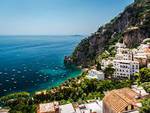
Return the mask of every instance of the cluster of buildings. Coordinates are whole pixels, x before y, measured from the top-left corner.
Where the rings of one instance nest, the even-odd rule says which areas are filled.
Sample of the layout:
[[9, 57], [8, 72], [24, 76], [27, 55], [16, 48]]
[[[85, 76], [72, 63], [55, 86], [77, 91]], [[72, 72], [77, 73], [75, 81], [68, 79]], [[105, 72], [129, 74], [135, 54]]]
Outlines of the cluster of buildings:
[[63, 105], [59, 105], [59, 103], [58, 102], [54, 102], [41, 104], [38, 105], [37, 113], [102, 113], [102, 101], [96, 100], [92, 101], [90, 101], [84, 104], [80, 104], [80, 105], [77, 103], [71, 103]]
[[105, 96], [102, 101], [96, 100], [87, 101], [87, 102], [83, 104], [73, 103], [63, 105], [59, 105], [59, 103], [57, 102], [53, 102], [49, 103], [39, 104], [37, 108], [37, 113], [139, 113], [139, 108], [142, 107], [142, 103], [141, 105], [140, 100], [142, 98], [148, 97], [149, 95], [142, 87], [138, 87], [135, 85], [133, 85], [132, 88], [124, 88], [110, 91], [105, 93]]
[[149, 69], [150, 63], [150, 45], [149, 43], [145, 44], [143, 43], [136, 49], [132, 49], [126, 48], [125, 44], [123, 43], [117, 43], [116, 46], [117, 53], [113, 61], [113, 66], [115, 69], [115, 71], [114, 76], [117, 77], [125, 77], [130, 78], [130, 76], [137, 72], [139, 72], [139, 68], [142, 67], [148, 67]]
[[[63, 105], [59, 105], [59, 103], [57, 102], [47, 103], [38, 105], [37, 113], [139, 113], [139, 108], [142, 107], [142, 103], [141, 105], [140, 100], [142, 98], [148, 97], [150, 95], [143, 88], [136, 85], [132, 85], [132, 86], [133, 87], [129, 88], [116, 89], [105, 93], [104, 99], [100, 101], [98, 100], [89, 101], [83, 104], [73, 103]], [[121, 77], [130, 78], [134, 73], [139, 72], [139, 68], [142, 67], [146, 67], [150, 68], [150, 44], [142, 44], [136, 49], [128, 49], [124, 43], [117, 43], [115, 47], [116, 49], [116, 53], [115, 58], [102, 59], [101, 64], [101, 70], [92, 69], [88, 71], [88, 73], [87, 77], [90, 79], [104, 80], [105, 76], [103, 71], [110, 65], [115, 69], [115, 71], [113, 75], [118, 78]]]
[[135, 60], [134, 59], [134, 55], [131, 49], [127, 48], [126, 47], [124, 43], [118, 43], [117, 42], [116, 47], [117, 52], [113, 61], [113, 68], [115, 69], [114, 76], [115, 77], [121, 77], [130, 78], [130, 76], [137, 72], [139, 72], [139, 62]]
[[144, 67], [150, 68], [150, 44], [148, 43], [144, 44], [143, 42], [137, 49], [131, 49], [127, 48], [125, 44], [123, 43], [117, 43], [115, 47], [116, 51], [116, 53], [115, 58], [110, 57], [106, 59], [104, 59], [100, 62], [101, 64], [101, 71], [98, 71], [93, 69], [89, 71], [88, 77], [89, 79], [94, 78], [99, 79], [97, 80], [102, 80], [104, 79], [104, 75], [103, 70], [109, 66], [110, 64], [115, 70], [113, 76], [117, 78], [128, 78], [130, 79], [133, 74], [137, 72], [139, 72], [139, 68]]

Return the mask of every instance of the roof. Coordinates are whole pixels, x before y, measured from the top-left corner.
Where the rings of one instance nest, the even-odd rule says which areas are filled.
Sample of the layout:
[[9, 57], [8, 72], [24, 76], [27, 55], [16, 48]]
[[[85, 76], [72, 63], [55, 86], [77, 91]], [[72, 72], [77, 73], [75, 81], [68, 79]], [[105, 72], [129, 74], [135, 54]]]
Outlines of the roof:
[[135, 63], [139, 64], [139, 62], [138, 61], [126, 60], [113, 60], [114, 62], [127, 63]]
[[1, 109], [0, 107], [0, 113], [8, 113], [9, 111], [9, 109]]
[[55, 112], [55, 106], [59, 104], [58, 103], [52, 102], [53, 103], [49, 103], [39, 104], [39, 111], [40, 113], [49, 112]]
[[146, 92], [143, 88], [143, 87], [135, 85], [132, 85], [131, 87], [133, 91], [134, 91], [139, 94], [143, 97], [148, 95], [150, 94]]
[[121, 47], [125, 48], [127, 46], [123, 43], [117, 43], [115, 46], [120, 48]]
[[150, 53], [150, 48], [145, 48], [144, 51], [146, 53]]
[[75, 113], [75, 111], [72, 104], [64, 104], [66, 105], [61, 105], [60, 108], [60, 112], [63, 113]]
[[102, 101], [97, 100], [97, 101], [92, 102], [84, 104], [79, 105], [77, 109], [76, 108], [76, 113], [84, 113], [82, 112], [87, 113], [91, 113], [92, 110], [92, 113], [94, 112], [95, 113], [102, 113]]
[[136, 99], [135, 98], [137, 95], [138, 97], [138, 94], [130, 89], [131, 88], [121, 88], [123, 89], [113, 90], [107, 93], [103, 100], [104, 104], [106, 104], [108, 106], [114, 111], [118, 113], [118, 112], [122, 112], [128, 105], [136, 105], [138, 103]]
[[92, 72], [93, 72], [97, 74], [105, 74], [101, 71], [98, 71], [94, 69], [93, 69], [89, 71]]

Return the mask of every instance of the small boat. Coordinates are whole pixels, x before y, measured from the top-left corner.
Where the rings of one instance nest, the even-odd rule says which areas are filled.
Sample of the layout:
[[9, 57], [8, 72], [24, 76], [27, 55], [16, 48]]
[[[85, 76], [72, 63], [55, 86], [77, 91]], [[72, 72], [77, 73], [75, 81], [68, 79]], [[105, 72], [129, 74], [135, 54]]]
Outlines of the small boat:
[[9, 82], [9, 80], [4, 80], [7, 82]]
[[13, 72], [17, 70], [16, 69], [12, 69]]

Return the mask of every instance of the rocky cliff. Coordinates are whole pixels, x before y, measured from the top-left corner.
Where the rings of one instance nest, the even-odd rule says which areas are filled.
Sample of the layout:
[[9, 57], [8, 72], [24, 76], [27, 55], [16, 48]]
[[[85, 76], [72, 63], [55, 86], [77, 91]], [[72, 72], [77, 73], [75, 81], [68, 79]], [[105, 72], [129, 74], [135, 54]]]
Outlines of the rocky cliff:
[[104, 50], [108, 49], [109, 45], [111, 45], [114, 41], [119, 40], [123, 40], [125, 44], [129, 47], [135, 47], [144, 39], [150, 37], [150, 0], [135, 0], [132, 4], [125, 8], [124, 12], [120, 13], [118, 16], [113, 19], [107, 24], [101, 27], [94, 33], [90, 36], [82, 40], [78, 45], [71, 56], [69, 57], [72, 59], [71, 62], [77, 65], [80, 65], [85, 67], [91, 65], [95, 63], [95, 57], [99, 54], [103, 52]]

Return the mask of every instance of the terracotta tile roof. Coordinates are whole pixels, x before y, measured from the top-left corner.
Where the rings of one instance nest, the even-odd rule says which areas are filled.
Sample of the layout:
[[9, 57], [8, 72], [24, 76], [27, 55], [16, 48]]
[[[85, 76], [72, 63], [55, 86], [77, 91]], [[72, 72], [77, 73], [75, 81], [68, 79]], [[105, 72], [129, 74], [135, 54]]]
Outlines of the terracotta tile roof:
[[146, 53], [150, 53], [150, 48], [145, 48], [144, 51]]
[[139, 95], [133, 91], [129, 88], [122, 88], [124, 89], [113, 90], [107, 93], [103, 100], [104, 103], [108, 106], [114, 111], [118, 113], [123, 111], [128, 105], [135, 105], [137, 102], [135, 98], [135, 96]]

